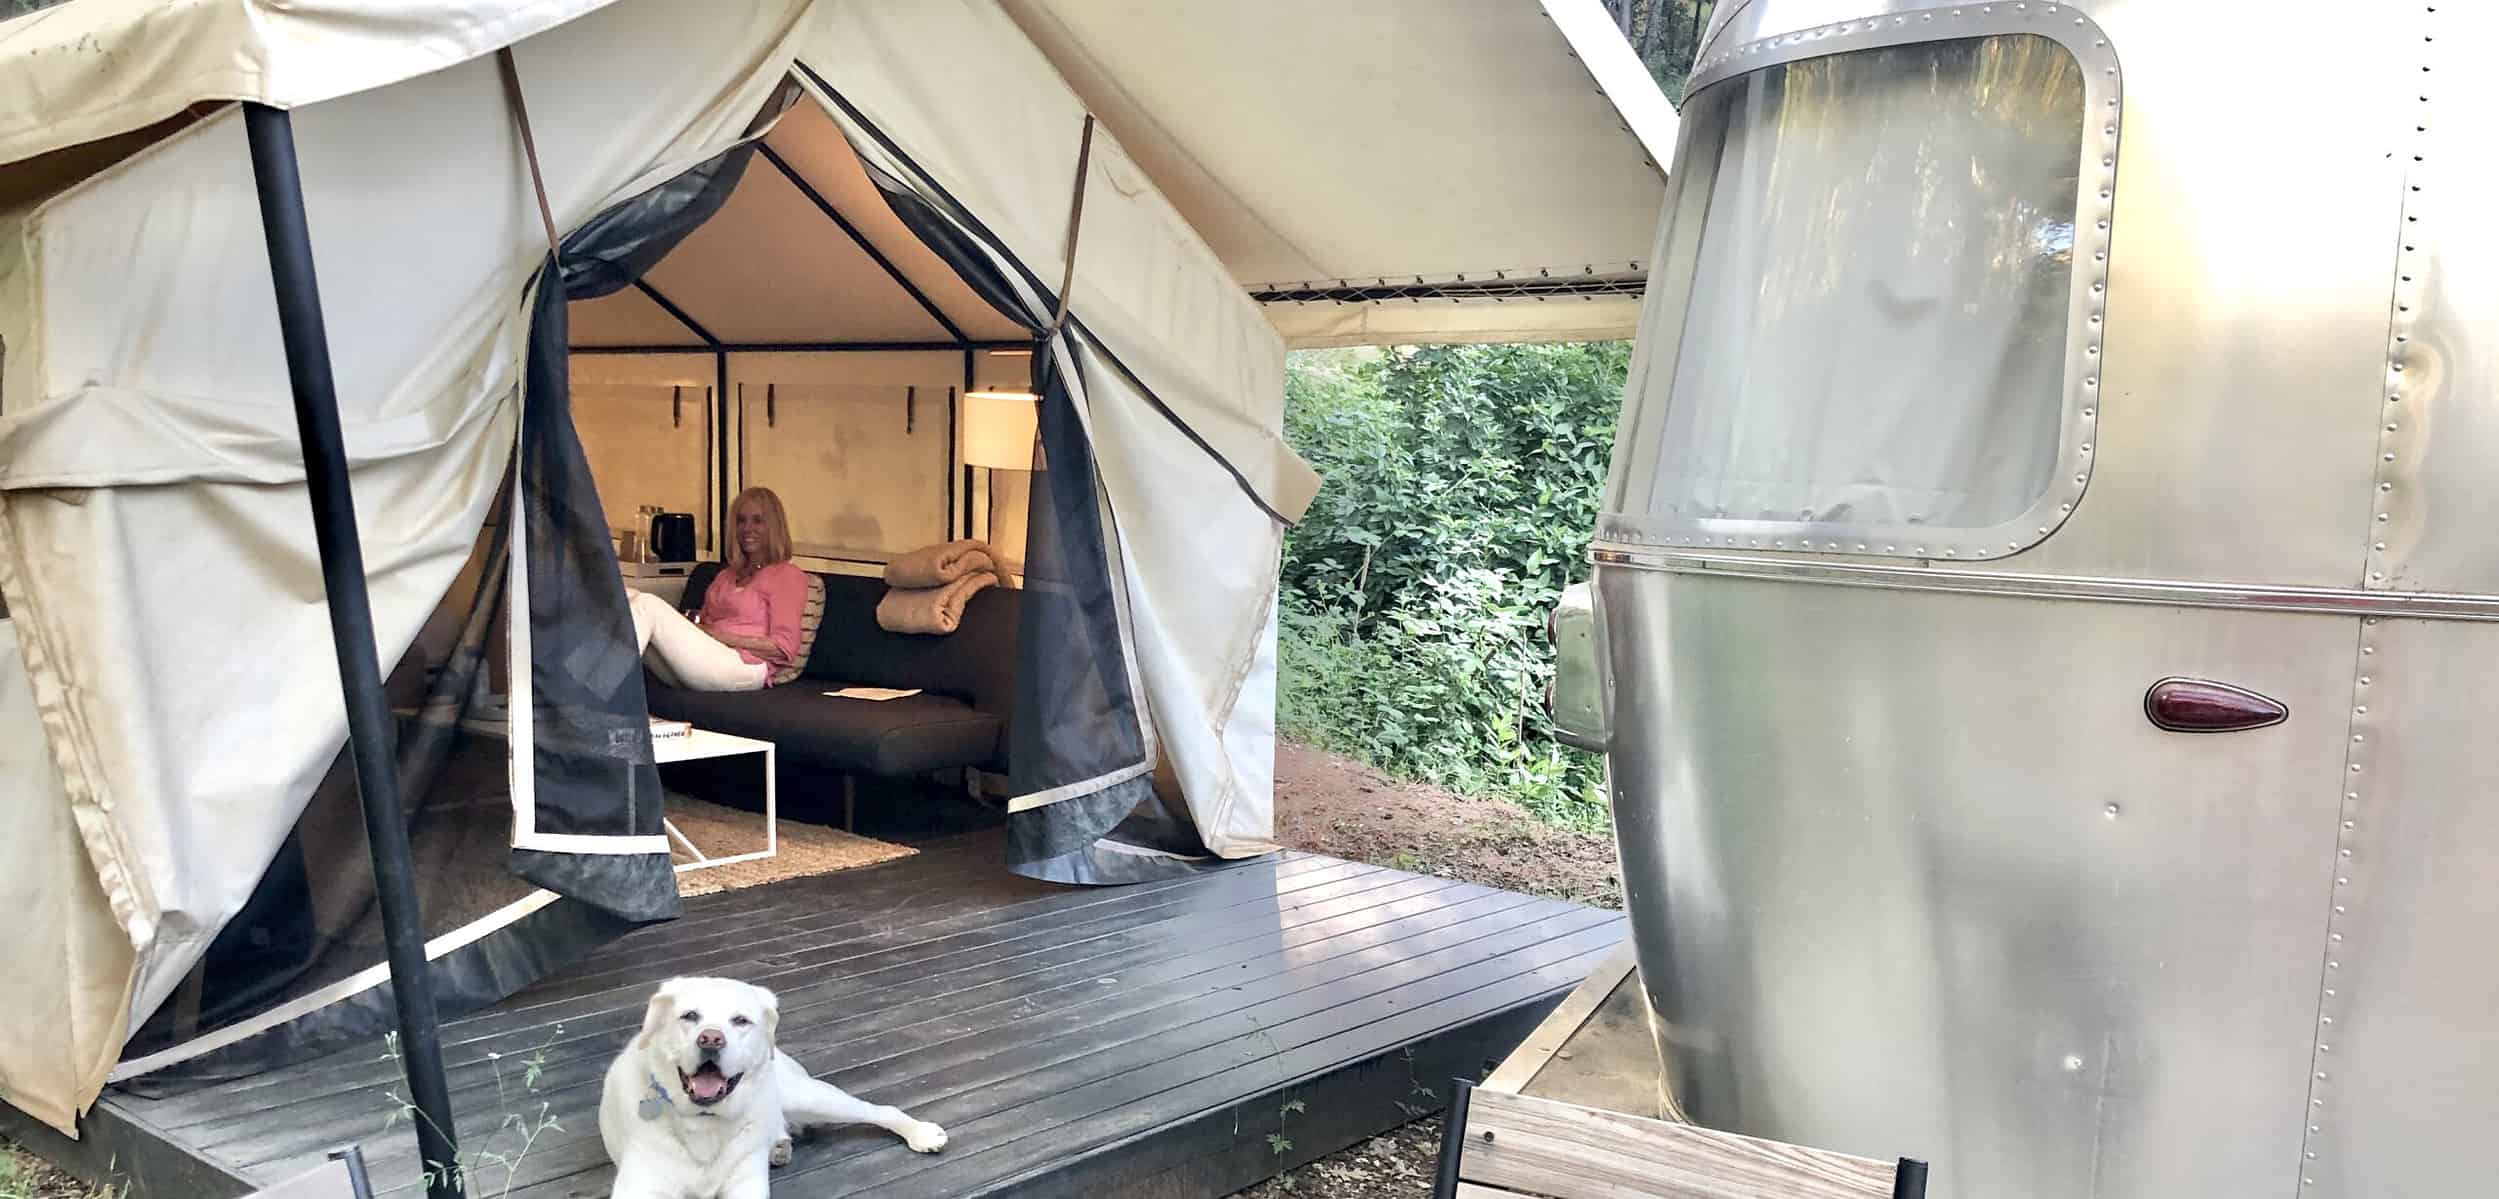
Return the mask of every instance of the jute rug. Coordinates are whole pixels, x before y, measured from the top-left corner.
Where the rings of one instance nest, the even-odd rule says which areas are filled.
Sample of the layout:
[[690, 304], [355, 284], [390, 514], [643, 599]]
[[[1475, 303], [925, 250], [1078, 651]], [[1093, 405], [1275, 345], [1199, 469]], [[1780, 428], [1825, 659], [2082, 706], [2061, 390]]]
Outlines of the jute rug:
[[[819, 875], [878, 864], [916, 854], [915, 848], [855, 835], [829, 826], [784, 820], [779, 823], [775, 857], [696, 870], [677, 875], [680, 894], [689, 897], [758, 886], [787, 879]], [[667, 817], [683, 835], [710, 856], [722, 858], [765, 848], [764, 816], [671, 793], [667, 797]], [[695, 860], [672, 840], [672, 861], [681, 864]]]

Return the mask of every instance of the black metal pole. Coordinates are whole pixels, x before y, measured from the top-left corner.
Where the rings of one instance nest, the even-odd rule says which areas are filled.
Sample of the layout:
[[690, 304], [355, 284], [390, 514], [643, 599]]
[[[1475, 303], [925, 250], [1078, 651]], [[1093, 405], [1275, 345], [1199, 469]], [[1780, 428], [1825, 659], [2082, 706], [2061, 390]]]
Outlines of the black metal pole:
[[246, 102], [244, 115], [283, 343], [305, 461], [306, 479], [346, 708], [350, 747], [373, 863], [399, 1023], [400, 1047], [422, 1160], [427, 1166], [429, 1199], [462, 1199], [458, 1160], [406, 826], [395, 776], [395, 762], [327, 339], [319, 300], [290, 117], [284, 110]]
[[1920, 1159], [1900, 1158], [1897, 1163], [1893, 1193], [1894, 1199], [1925, 1199], [1929, 1168], [1928, 1163]]
[[1455, 1199], [1461, 1180], [1466, 1128], [1473, 1085], [1463, 1079], [1453, 1080], [1450, 1099], [1443, 1113], [1444, 1127], [1432, 1199]]

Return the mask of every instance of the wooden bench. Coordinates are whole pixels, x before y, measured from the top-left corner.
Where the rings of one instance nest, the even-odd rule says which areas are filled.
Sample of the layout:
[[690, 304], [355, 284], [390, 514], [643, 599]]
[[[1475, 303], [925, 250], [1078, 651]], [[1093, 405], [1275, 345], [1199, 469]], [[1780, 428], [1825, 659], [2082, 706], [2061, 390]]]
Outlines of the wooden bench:
[[1459, 1081], [1447, 1111], [1435, 1199], [1871, 1199], [1924, 1199], [1927, 1166], [1911, 1159], [1883, 1162], [1476, 1087]]
[[255, 1192], [245, 1199], [374, 1199], [360, 1147], [351, 1146], [332, 1153], [322, 1165], [271, 1187]]

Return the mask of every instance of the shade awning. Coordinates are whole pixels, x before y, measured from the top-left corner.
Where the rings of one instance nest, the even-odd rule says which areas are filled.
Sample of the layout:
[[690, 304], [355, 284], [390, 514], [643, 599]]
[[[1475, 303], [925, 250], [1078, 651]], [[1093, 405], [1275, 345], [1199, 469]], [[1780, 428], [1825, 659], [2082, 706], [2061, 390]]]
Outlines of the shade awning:
[[204, 101], [252, 101], [286, 109], [366, 91], [466, 62], [606, 6], [614, 0], [400, 0], [388, 5], [278, 0], [77, 0], [0, 23], [0, 166], [148, 128]]
[[[1134, 0], [994, 0], [1114, 135], [1292, 345], [1626, 337], [1633, 332], [1676, 116], [1597, 0], [1271, 0], [1254, 5]], [[247, 99], [290, 109], [441, 70], [605, 8], [612, 0], [404, 0], [389, 7], [255, 0], [80, 0], [0, 23], [0, 165], [54, 159], [71, 179], [136, 148], [203, 103]], [[659, 342], [676, 322], [638, 293], [610, 304], [617, 322]], [[740, 202], [801, 211], [805, 198], [758, 193]], [[835, 246], [804, 265], [822, 277], [846, 255]], [[898, 308], [892, 326], [932, 325]]]
[[1631, 336], [1675, 130], [1675, 114], [1597, 0], [1273, 0], [1256, 4], [1172, 4], [1162, 0], [1001, 0], [1001, 5], [1295, 345]]

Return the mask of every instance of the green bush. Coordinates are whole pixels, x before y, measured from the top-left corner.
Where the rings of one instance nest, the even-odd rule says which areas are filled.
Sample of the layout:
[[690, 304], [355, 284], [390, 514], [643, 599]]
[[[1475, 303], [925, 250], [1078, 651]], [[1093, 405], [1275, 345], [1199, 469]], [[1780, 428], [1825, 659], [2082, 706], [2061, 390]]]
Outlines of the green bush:
[[1622, 342], [1539, 346], [1436, 347], [1386, 352], [1316, 352], [1295, 355], [1288, 375], [1287, 434], [1327, 480], [1316, 502], [1287, 539], [1281, 611], [1279, 720], [1289, 735], [1466, 793], [1506, 795], [1550, 822], [1578, 828], [1601, 827], [1606, 818], [1601, 762], [1554, 740], [1540, 700], [1553, 668], [1543, 622], [1562, 588], [1579, 576], [1601, 496], [1629, 352]]

